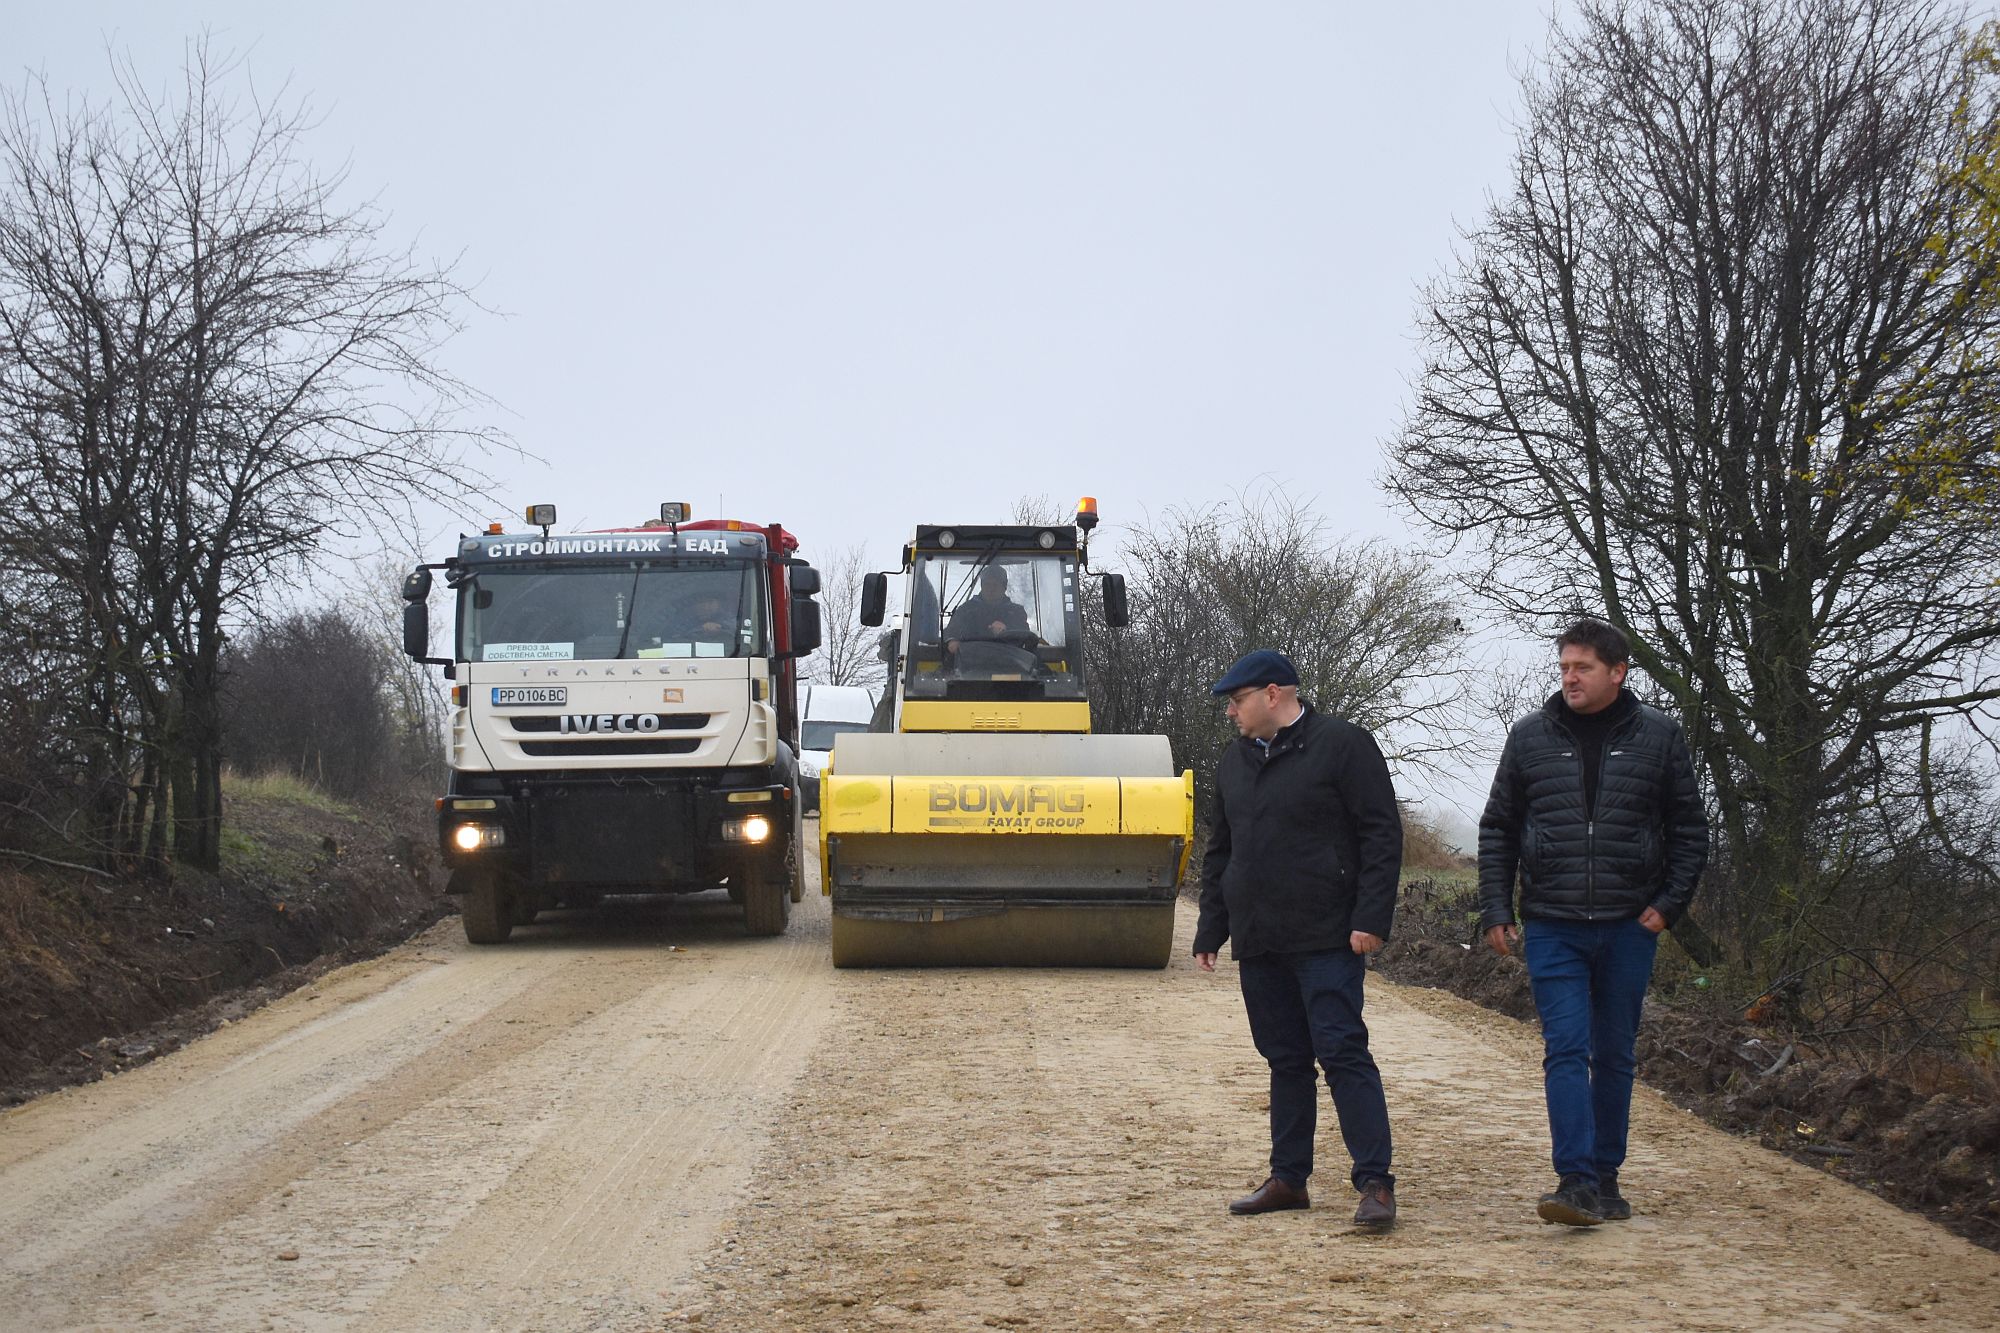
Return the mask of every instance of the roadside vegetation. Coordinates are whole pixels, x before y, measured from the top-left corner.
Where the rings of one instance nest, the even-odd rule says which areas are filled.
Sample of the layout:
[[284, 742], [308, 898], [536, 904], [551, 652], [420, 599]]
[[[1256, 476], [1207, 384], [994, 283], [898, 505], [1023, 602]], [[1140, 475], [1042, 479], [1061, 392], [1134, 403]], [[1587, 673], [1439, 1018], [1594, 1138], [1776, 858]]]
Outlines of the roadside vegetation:
[[[1522, 72], [1515, 160], [1418, 304], [1422, 357], [1379, 481], [1432, 543], [1422, 551], [1347, 540], [1277, 481], [1129, 525], [1116, 535], [1133, 624], [1085, 644], [1100, 729], [1164, 735], [1205, 786], [1230, 729], [1205, 687], [1235, 655], [1269, 645], [1297, 661], [1309, 699], [1374, 731], [1404, 782], [1496, 752], [1506, 721], [1540, 702], [1543, 663], [1491, 663], [1472, 655], [1482, 627], [1542, 638], [1584, 613], [1627, 629], [1638, 651], [1635, 687], [1686, 725], [1713, 819], [1713, 852], [1693, 916], [1659, 965], [1647, 1075], [1719, 1117], [2000, 1244], [2000, 783], [2000, 49], [1965, 8], [1922, 0], [1579, 0]], [[499, 434], [472, 423], [482, 400], [435, 357], [470, 301], [450, 269], [388, 244], [380, 216], [308, 164], [305, 109], [250, 99], [244, 70], [194, 43], [180, 87], [157, 94], [129, 67], [102, 106], [29, 81], [0, 95], [0, 476], [12, 503], [0, 540], [0, 1013], [0, 1085], [21, 1089], [143, 1058], [99, 1041], [337, 949], [370, 947], [436, 912], [425, 814], [440, 777], [439, 691], [397, 651], [388, 579], [368, 610], [287, 610], [287, 596], [359, 526], [389, 532], [416, 498], [462, 499]], [[1472, 939], [1468, 875], [1433, 829], [1412, 818], [1408, 918], [1384, 966], [1521, 1012], [1523, 980]], [[854, 625], [855, 550], [828, 566], [826, 681], [878, 680], [876, 638]], [[1016, 521], [1068, 519], [1036, 497]]]

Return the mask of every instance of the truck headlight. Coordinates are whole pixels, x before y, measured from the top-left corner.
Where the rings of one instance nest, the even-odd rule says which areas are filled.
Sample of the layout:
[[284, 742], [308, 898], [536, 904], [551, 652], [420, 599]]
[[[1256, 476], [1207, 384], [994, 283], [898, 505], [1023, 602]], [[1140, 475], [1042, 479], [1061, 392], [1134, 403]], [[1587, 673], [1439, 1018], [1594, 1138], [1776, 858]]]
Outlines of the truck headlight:
[[744, 819], [728, 821], [722, 825], [722, 833], [725, 841], [761, 843], [769, 838], [771, 831], [771, 821], [764, 816], [758, 815]]
[[455, 845], [462, 850], [471, 851], [486, 847], [500, 846], [505, 844], [504, 829], [498, 826], [467, 823], [459, 825], [453, 832], [452, 839]]

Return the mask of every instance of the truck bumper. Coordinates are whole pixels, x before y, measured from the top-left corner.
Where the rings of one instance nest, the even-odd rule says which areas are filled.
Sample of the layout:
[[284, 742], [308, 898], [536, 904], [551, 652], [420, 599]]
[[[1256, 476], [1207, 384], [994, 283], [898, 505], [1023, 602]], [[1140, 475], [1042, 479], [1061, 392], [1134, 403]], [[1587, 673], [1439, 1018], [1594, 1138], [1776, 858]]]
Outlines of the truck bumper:
[[439, 849], [448, 868], [491, 863], [530, 887], [592, 887], [609, 892], [668, 892], [701, 890], [757, 867], [781, 873], [789, 848], [797, 793], [780, 782], [741, 786], [683, 778], [565, 775], [560, 778], [509, 778], [504, 794], [454, 793], [439, 799]]

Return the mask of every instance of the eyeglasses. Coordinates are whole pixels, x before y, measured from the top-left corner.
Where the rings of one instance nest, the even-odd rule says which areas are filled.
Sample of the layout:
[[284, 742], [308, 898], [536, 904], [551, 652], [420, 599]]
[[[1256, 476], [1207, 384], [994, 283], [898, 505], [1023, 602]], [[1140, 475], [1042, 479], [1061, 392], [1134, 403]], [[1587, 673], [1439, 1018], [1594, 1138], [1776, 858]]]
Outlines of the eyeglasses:
[[1267, 686], [1247, 686], [1231, 692], [1227, 697], [1224, 707], [1225, 712], [1232, 708], [1239, 708], [1246, 697], [1252, 694], [1261, 692]]

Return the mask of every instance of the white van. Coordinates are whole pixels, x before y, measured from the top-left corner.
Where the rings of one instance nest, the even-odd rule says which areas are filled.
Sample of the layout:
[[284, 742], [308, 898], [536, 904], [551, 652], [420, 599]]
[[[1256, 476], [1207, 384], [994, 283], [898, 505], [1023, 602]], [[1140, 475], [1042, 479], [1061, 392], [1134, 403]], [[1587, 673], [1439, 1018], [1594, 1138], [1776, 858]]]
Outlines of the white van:
[[880, 693], [876, 688], [814, 684], [799, 685], [801, 727], [799, 763], [804, 813], [817, 814], [819, 807], [819, 774], [827, 762], [838, 734], [868, 732]]

